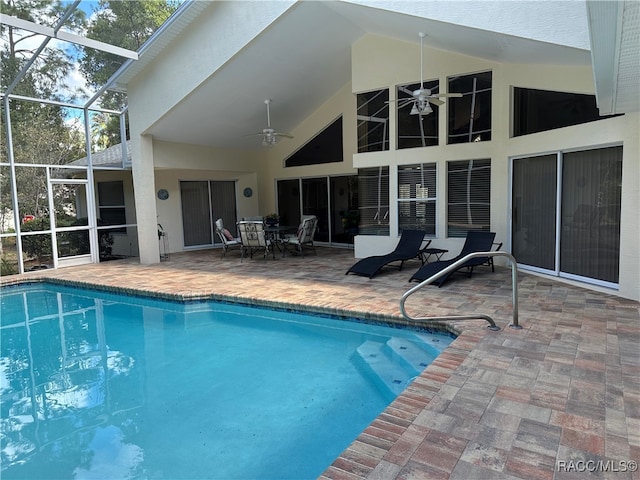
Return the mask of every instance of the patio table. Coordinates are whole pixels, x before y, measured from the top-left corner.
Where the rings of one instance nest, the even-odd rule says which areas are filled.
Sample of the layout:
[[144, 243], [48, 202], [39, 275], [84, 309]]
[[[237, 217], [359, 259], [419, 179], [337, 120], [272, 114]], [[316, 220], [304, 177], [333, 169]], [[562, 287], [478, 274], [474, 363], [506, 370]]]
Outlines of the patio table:
[[264, 229], [266, 235], [271, 242], [274, 248], [272, 248], [273, 256], [275, 260], [275, 248], [282, 252], [282, 256], [284, 259], [286, 250], [281, 244], [281, 240], [285, 233], [296, 232], [297, 226], [278, 225], [274, 226], [270, 226], [266, 225]]

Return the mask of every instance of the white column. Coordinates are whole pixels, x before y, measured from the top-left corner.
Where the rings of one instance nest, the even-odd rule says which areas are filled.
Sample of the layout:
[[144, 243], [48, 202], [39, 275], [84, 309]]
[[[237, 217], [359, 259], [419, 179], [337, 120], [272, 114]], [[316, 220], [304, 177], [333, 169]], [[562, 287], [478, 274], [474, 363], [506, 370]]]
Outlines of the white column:
[[151, 136], [147, 135], [137, 136], [137, 141], [132, 139], [132, 170], [138, 235], [140, 263], [144, 265], [160, 262], [157, 228], [157, 217], [155, 195], [155, 186], [153, 152], [153, 141]]

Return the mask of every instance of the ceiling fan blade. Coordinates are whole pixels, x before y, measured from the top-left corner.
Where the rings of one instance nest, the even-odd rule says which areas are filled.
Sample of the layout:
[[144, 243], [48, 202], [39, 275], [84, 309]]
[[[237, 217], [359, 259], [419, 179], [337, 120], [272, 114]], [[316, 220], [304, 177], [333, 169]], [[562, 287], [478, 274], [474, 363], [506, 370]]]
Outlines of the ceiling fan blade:
[[272, 135], [280, 137], [283, 137], [293, 139], [294, 137], [290, 134], [286, 133], [274, 132]]
[[428, 97], [427, 99], [429, 103], [439, 106], [444, 104], [444, 102], [435, 97]]
[[461, 93], [442, 93], [440, 94], [433, 94], [432, 97], [447, 98], [459, 98], [463, 96]]

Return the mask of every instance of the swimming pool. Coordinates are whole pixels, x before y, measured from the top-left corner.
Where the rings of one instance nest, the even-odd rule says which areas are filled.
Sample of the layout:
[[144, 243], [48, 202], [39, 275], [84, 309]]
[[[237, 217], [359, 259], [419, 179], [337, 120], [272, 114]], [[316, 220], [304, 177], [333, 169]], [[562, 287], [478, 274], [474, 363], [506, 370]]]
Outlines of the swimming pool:
[[222, 478], [227, 479], [316, 478], [434, 357], [454, 339], [447, 334], [428, 333], [292, 312], [216, 302], [174, 302], [45, 284], [2, 288], [0, 368], [2, 478]]

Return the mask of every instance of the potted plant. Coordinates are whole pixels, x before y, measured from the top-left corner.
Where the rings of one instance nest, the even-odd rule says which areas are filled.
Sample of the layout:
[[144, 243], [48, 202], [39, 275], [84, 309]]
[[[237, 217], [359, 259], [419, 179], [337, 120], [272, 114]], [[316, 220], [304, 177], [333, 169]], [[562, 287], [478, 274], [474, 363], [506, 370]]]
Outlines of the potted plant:
[[355, 236], [358, 232], [359, 226], [360, 216], [358, 211], [350, 210], [351, 211], [341, 212], [342, 217], [341, 221], [345, 232]]
[[271, 213], [265, 216], [265, 223], [269, 226], [276, 226], [279, 222], [279, 215], [276, 213]]

